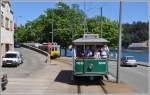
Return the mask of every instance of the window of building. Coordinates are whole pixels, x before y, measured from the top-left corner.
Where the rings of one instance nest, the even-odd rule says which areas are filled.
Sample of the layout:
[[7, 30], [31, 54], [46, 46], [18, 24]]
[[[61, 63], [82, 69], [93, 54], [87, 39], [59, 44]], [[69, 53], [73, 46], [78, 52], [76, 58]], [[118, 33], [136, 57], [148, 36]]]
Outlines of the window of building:
[[4, 17], [5, 16], [1, 15], [1, 24], [2, 28], [4, 24]]
[[10, 29], [12, 32], [13, 29], [13, 25], [11, 20], [10, 22]]
[[6, 30], [9, 30], [9, 20], [6, 16], [5, 22], [5, 26]]

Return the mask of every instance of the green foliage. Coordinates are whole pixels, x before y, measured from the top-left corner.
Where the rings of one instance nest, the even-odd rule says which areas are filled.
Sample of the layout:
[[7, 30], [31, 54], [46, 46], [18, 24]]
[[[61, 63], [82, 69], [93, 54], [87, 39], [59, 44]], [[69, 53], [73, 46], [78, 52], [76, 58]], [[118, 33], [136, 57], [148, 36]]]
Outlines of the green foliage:
[[148, 40], [148, 21], [147, 23], [141, 22], [134, 22], [131, 24], [124, 24], [123, 27], [123, 45], [124, 47], [128, 47], [128, 45], [135, 42], [139, 42]]
[[[71, 43], [72, 45], [72, 40], [79, 38], [84, 32], [84, 25], [83, 27], [84, 18], [86, 15], [79, 7], [77, 4], [74, 4], [70, 6], [65, 4], [66, 3], [59, 2], [61, 3], [57, 3], [55, 8], [49, 8], [41, 15], [36, 19], [28, 22], [23, 26], [18, 27], [15, 32], [15, 41], [21, 42], [32, 41], [43, 43], [44, 42], [51, 42], [52, 34], [51, 36], [52, 28], [52, 23], [53, 21], [54, 37], [54, 42], [56, 42], [61, 45], [61, 47], [67, 48]], [[109, 46], [112, 47], [116, 47], [118, 42], [118, 22], [109, 20], [108, 18], [104, 17], [102, 17], [103, 26], [102, 27], [102, 37], [110, 41]], [[101, 18], [100, 16], [96, 16], [92, 18], [87, 18], [87, 24], [86, 26], [88, 33], [101, 33], [100, 24], [101, 24], [100, 20]], [[126, 35], [124, 39], [126, 39], [126, 42], [124, 43], [127, 43], [131, 41], [127, 33]], [[141, 37], [144, 39], [146, 39], [144, 35]], [[126, 28], [125, 26], [124, 29], [129, 30]], [[139, 35], [139, 33], [136, 34]]]
[[[105, 17], [102, 17], [102, 18], [99, 16], [92, 18], [88, 20], [88, 28], [89, 32], [99, 34], [101, 37], [101, 31], [100, 27], [101, 29], [100, 24], [102, 23], [102, 33], [102, 37], [108, 40], [109, 42], [110, 40], [109, 46], [112, 47], [116, 47], [117, 46], [118, 38], [118, 22], [114, 21], [111, 21]], [[102, 19], [102, 22], [101, 22], [100, 23], [100, 19]]]

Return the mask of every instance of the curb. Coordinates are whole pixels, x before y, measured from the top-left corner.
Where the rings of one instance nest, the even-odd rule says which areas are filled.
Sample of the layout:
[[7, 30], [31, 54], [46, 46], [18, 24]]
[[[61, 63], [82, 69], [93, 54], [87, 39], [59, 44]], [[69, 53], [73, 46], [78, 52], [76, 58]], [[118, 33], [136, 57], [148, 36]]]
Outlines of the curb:
[[142, 64], [138, 63], [139, 66], [149, 67], [149, 65]]

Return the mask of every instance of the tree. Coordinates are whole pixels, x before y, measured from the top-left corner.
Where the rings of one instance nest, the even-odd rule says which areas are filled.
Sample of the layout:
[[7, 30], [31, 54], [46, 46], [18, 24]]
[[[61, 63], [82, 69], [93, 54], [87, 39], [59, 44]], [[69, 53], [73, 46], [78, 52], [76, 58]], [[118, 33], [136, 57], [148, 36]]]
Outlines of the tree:
[[[22, 25], [15, 30], [15, 41], [21, 42], [32, 41], [43, 43], [44, 42], [51, 42], [52, 34], [51, 35], [52, 29], [52, 24], [53, 22], [54, 36], [54, 42], [56, 42], [61, 45], [61, 47], [65, 48], [65, 51], [68, 47], [68, 46], [72, 44], [72, 40], [76, 39], [82, 36], [84, 32], [83, 22], [85, 17], [87, 17], [83, 10], [81, 10], [77, 4], [74, 4], [70, 6], [64, 3], [60, 2], [61, 3], [57, 3], [55, 8], [48, 8], [44, 13], [34, 20], [32, 21], [28, 21], [23, 27]], [[135, 22], [132, 24], [124, 24], [123, 27], [123, 46], [126, 47], [131, 43], [133, 42], [137, 42], [145, 40], [149, 39], [148, 38], [148, 23], [139, 22]], [[110, 41], [109, 46], [112, 47], [117, 47], [118, 43], [118, 22], [116, 21], [112, 21], [106, 17], [103, 16], [102, 19], [103, 24], [102, 29], [102, 36], [109, 41]], [[101, 34], [100, 24], [102, 22], [99, 22], [101, 18], [100, 16], [94, 16], [96, 17], [88, 18], [87, 19], [87, 24], [88, 32], [91, 33], [98, 33], [99, 35]]]
[[136, 42], [139, 42], [148, 40], [148, 22], [144, 23], [146, 22], [132, 22], [134, 23], [130, 24], [127, 23], [123, 25], [123, 36], [124, 34], [123, 39], [123, 45], [126, 49], [127, 48], [129, 44]]
[[[118, 22], [109, 20], [108, 18], [104, 17], [102, 17], [103, 26], [102, 27], [102, 31], [103, 29], [102, 34], [103, 38], [108, 39], [106, 40], [110, 41], [109, 46], [112, 47], [116, 47], [117, 46], [118, 38]], [[102, 22], [97, 22], [101, 20], [98, 20], [102, 18], [99, 16], [95, 16], [97, 17], [94, 17], [90, 19], [88, 19], [88, 27], [89, 33], [95, 33], [100, 35], [101, 33], [100, 24], [98, 24]]]

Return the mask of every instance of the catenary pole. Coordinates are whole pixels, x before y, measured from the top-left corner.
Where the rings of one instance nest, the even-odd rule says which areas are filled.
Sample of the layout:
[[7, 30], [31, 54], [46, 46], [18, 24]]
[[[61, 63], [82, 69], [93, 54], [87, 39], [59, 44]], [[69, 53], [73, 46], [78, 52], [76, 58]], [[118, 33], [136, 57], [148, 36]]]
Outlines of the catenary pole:
[[119, 83], [120, 80], [118, 79], [120, 78], [119, 71], [120, 67], [119, 69], [121, 61], [121, 57], [122, 53], [121, 55], [122, 47], [122, 4], [123, 0], [120, 0], [120, 4], [119, 15], [119, 45], [118, 50], [117, 63], [117, 72], [116, 76], [117, 74], [116, 78], [116, 82]]
[[54, 29], [53, 28], [54, 24], [53, 26], [54, 20], [54, 10], [53, 8], [52, 15], [52, 44], [53, 42], [53, 31]]
[[[2, 47], [1, 44], [2, 46], [1, 39], [1, 24], [0, 26], [0, 67], [2, 64], [2, 53], [1, 55], [2, 51], [2, 49], [1, 51]], [[0, 0], [0, 14], [2, 14], [1, 7], [3, 0]], [[0, 20], [1, 22], [1, 17]]]
[[[149, 37], [148, 41], [149, 53], [148, 52], [149, 56], [149, 64], [150, 62], [150, 0], [148, 1], [149, 5], [148, 3], [149, 9], [149, 36], [148, 39]], [[150, 64], [149, 65], [150, 67]], [[149, 91], [150, 91], [150, 90], [149, 89]]]
[[100, 29], [101, 33], [101, 37], [102, 39], [103, 28], [102, 30], [103, 21], [102, 16], [103, 16], [102, 12], [103, 14], [103, 8], [101, 6], [100, 10], [101, 14], [101, 19], [100, 17], [101, 23], [100, 27], [101, 31]]
[[84, 21], [84, 35], [86, 31], [86, 3], [85, 5], [86, 1], [84, 0], [84, 10], [85, 14]]

